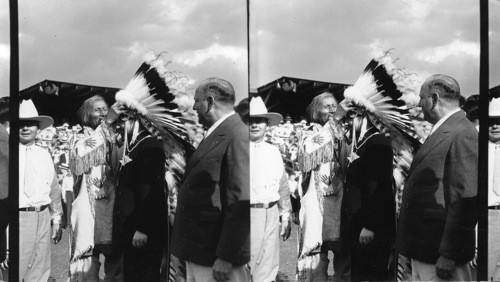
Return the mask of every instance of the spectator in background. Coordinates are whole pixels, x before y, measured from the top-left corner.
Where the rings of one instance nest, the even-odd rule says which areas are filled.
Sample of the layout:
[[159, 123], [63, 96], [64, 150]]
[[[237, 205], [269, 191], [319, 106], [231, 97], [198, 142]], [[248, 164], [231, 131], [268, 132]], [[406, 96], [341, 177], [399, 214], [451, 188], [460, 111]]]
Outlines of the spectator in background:
[[[283, 160], [279, 151], [276, 147], [264, 141], [267, 127], [279, 124], [283, 117], [277, 113], [269, 113], [261, 97], [254, 97], [250, 102], [250, 118], [249, 122], [250, 132], [250, 202], [251, 224], [251, 269], [252, 281], [275, 281], [279, 268], [279, 256], [280, 236], [284, 241], [288, 239], [291, 231], [290, 220], [291, 205], [290, 200], [290, 191], [288, 183], [288, 176], [285, 171]], [[281, 231], [280, 228], [280, 218], [281, 220]]]
[[238, 113], [239, 114], [242, 121], [246, 124], [248, 124], [249, 114], [249, 99], [247, 98], [245, 98], [241, 100], [238, 105], [236, 105], [234, 109], [236, 113]]
[[489, 163], [488, 168], [488, 253], [488, 279], [491, 281], [500, 281], [500, 245], [499, 241], [500, 235], [500, 98], [495, 98], [490, 101], [489, 112], [489, 141], [488, 148], [489, 152], [488, 159]]
[[475, 94], [468, 97], [464, 103], [461, 108], [465, 111], [467, 118], [473, 123], [477, 130], [479, 130], [479, 102], [480, 98], [479, 94]]
[[61, 201], [61, 194], [52, 159], [47, 150], [35, 145], [35, 138], [39, 131], [50, 126], [53, 122], [52, 118], [47, 116], [40, 116], [31, 100], [21, 102], [19, 113], [19, 138], [20, 142], [19, 147], [19, 241], [19, 274], [20, 280], [29, 281], [48, 281], [51, 265], [51, 240], [56, 245], [60, 240], [62, 235], [60, 225], [62, 212]]
[[10, 126], [9, 115], [9, 105], [10, 97], [1, 97], [0, 100], [0, 124], [4, 125], [4, 126], [7, 130], [8, 133], [9, 131]]
[[461, 95], [460, 94], [459, 103], [459, 107], [462, 108], [466, 101], [466, 100], [465, 96]]

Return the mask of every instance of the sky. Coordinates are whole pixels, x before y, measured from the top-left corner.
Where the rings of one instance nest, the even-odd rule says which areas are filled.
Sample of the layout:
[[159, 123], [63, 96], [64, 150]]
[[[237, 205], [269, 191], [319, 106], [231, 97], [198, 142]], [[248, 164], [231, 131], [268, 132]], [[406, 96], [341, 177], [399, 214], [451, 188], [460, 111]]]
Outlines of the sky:
[[[250, 43], [247, 39], [247, 0], [223, 0], [203, 1], [199, 0], [141, 1], [96, 0], [80, 1], [54, 0], [19, 0], [20, 52], [20, 90], [46, 79], [101, 86], [124, 88], [140, 64], [143, 56], [148, 51], [167, 52], [166, 58], [172, 61], [171, 67], [189, 76], [194, 83], [189, 92], [194, 92], [195, 84], [205, 78], [215, 76], [225, 78], [235, 86], [238, 101], [247, 96], [249, 87], [256, 88], [283, 76], [341, 83], [354, 83], [370, 59], [391, 48], [391, 56], [398, 59], [396, 65], [417, 74], [422, 80], [431, 74], [440, 73], [451, 75], [459, 81], [464, 97], [479, 92], [479, 1], [465, 0], [334, 0], [249, 0]], [[500, 85], [500, 56], [496, 56], [495, 50], [500, 50], [500, 0], [489, 0], [490, 12], [490, 87]], [[9, 16], [8, 1], [0, 1], [0, 96], [8, 96], [9, 78]], [[248, 77], [248, 49], [250, 56], [250, 77]]]
[[[265, 1], [250, 1], [250, 88], [257, 88], [283, 76], [339, 83], [354, 83], [370, 60], [379, 56], [382, 52], [390, 49], [392, 59], [398, 59], [396, 66], [417, 74], [422, 81], [430, 75], [440, 73], [449, 75], [457, 79], [461, 87], [462, 95], [467, 96], [479, 93], [479, 57], [480, 53], [479, 20], [479, 1], [463, 0], [398, 0], [356, 1], [306, 0], [297, 1], [281, 0], [269, 0]], [[500, 58], [493, 50], [500, 50], [500, 0], [489, 0], [490, 10], [490, 86], [500, 85]]]
[[[193, 94], [197, 83], [208, 77], [221, 77], [232, 83], [235, 89], [237, 102], [248, 95], [247, 10], [246, 0], [232, 0], [198, 1], [188, 0], [166, 1], [157, 0], [147, 1], [90, 0], [82, 1], [52, 0], [19, 1], [20, 79], [20, 89], [24, 89], [46, 79], [91, 85], [124, 88], [141, 64], [144, 55], [150, 51], [165, 52], [164, 59], [171, 61], [170, 68], [179, 71], [190, 78], [193, 84], [188, 91]], [[4, 89], [0, 96], [8, 95], [9, 29], [8, 1], [0, 1], [0, 89]]]

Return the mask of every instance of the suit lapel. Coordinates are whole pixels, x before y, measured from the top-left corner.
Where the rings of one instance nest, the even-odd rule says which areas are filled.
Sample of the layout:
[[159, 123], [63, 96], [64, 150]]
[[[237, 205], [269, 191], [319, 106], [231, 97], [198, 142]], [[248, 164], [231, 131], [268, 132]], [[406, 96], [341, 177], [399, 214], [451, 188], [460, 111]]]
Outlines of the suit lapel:
[[184, 175], [186, 176], [193, 167], [206, 155], [219, 145], [227, 137], [227, 133], [231, 126], [236, 120], [235, 118], [239, 118], [234, 114], [233, 114], [221, 123], [207, 138], [202, 141], [189, 160], [186, 167], [186, 171]]
[[457, 122], [466, 117], [463, 112], [459, 111], [448, 118], [436, 131], [432, 133], [417, 152], [414, 158], [409, 171], [408, 176], [410, 176], [412, 172], [425, 157], [427, 155], [440, 144], [447, 139], [450, 135], [450, 131], [455, 127]]

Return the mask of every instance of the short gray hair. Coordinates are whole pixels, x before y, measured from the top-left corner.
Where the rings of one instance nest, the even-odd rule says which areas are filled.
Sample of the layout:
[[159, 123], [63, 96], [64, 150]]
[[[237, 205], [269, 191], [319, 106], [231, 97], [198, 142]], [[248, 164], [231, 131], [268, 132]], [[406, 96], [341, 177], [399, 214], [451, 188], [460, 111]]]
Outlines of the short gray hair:
[[437, 92], [441, 98], [450, 102], [459, 102], [461, 97], [460, 88], [458, 82], [453, 78], [449, 76], [441, 74], [436, 74], [431, 76], [426, 80], [427, 90], [430, 92]]
[[227, 81], [223, 79], [219, 78], [211, 77], [213, 78], [208, 78], [202, 81], [199, 85], [197, 90], [202, 91], [205, 97], [212, 96], [216, 102], [227, 107], [233, 108], [235, 103], [235, 92], [233, 86]]

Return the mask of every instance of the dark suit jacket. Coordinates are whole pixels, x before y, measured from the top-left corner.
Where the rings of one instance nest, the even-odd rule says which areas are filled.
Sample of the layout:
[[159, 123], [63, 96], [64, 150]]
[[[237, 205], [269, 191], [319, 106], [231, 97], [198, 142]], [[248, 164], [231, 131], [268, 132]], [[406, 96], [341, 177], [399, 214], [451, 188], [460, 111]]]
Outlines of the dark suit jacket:
[[[352, 216], [349, 228], [352, 233], [350, 236], [355, 242], [359, 241], [359, 234], [362, 228], [366, 228], [374, 232], [376, 236], [394, 240], [396, 223], [395, 218], [395, 200], [392, 186], [393, 182], [393, 151], [389, 139], [382, 134], [375, 134], [365, 141], [356, 152], [359, 157], [348, 166], [346, 177], [346, 188], [344, 192], [344, 204]], [[376, 183], [376, 187], [370, 187], [369, 182]]]
[[119, 245], [114, 247], [131, 246], [134, 233], [138, 231], [148, 235], [148, 244], [157, 246], [162, 243], [166, 244], [167, 234], [167, 215], [165, 189], [165, 155], [162, 142], [153, 137], [149, 136], [142, 139], [141, 133], [138, 138], [139, 142], [132, 146], [129, 156], [132, 160], [123, 166], [119, 174], [119, 183], [117, 188], [114, 208], [113, 231], [113, 242]]
[[475, 246], [475, 235], [474, 228], [476, 221], [478, 174], [478, 133], [461, 110], [451, 116], [432, 134], [428, 138], [416, 154], [412, 163], [404, 190], [398, 226], [396, 248], [402, 255], [428, 263], [435, 263], [440, 255], [454, 260], [458, 264], [463, 264], [473, 259]]
[[184, 178], [178, 196], [178, 201], [171, 243], [171, 251], [179, 259], [206, 266], [212, 266], [217, 257], [236, 265], [244, 265], [250, 261], [250, 221], [249, 198], [249, 133], [248, 128], [240, 119], [239, 115], [233, 114], [225, 120], [201, 143], [188, 162]]

